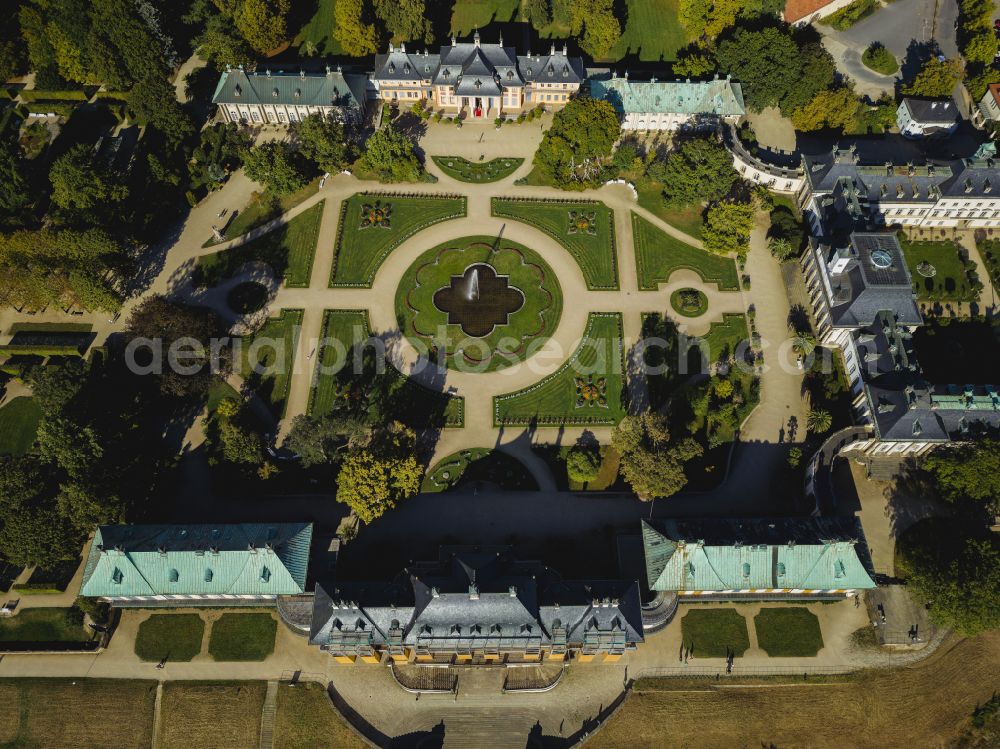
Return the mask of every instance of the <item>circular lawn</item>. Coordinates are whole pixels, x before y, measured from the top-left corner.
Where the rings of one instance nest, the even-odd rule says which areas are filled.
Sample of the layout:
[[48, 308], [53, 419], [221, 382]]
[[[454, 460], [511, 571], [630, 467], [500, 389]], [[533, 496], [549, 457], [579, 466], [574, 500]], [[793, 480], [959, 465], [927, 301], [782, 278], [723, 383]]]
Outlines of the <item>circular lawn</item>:
[[554, 272], [536, 252], [511, 241], [483, 236], [462, 238], [445, 243], [423, 253], [404, 274], [396, 293], [395, 308], [400, 327], [419, 352], [460, 371], [486, 372], [498, 370], [525, 359], [540, 349], [556, 328], [562, 310], [562, 294]]

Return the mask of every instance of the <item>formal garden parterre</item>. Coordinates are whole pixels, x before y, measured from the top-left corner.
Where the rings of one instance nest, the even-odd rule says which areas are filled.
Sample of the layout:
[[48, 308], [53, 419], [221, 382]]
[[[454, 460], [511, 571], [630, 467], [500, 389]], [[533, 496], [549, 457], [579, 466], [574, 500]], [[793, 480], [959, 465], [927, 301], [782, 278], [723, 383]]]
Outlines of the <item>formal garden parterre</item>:
[[675, 270], [687, 269], [696, 272], [704, 282], [717, 284], [721, 291], [739, 291], [739, 283], [736, 264], [732, 259], [713, 254], [680, 240], [659, 229], [646, 219], [632, 212], [633, 237], [639, 288], [643, 290], [656, 290], [659, 284], [668, 282]]
[[966, 251], [952, 241], [909, 241], [903, 237], [901, 244], [918, 300], [933, 302], [974, 302], [979, 298], [983, 285], [977, 274], [974, 263], [966, 257]]
[[432, 156], [433, 161], [446, 175], [460, 181], [472, 183], [485, 183], [498, 181], [506, 178], [513, 174], [524, 162], [524, 158], [510, 157], [499, 157], [483, 162], [473, 162], [458, 156]]
[[370, 288], [379, 268], [391, 252], [408, 238], [423, 229], [446, 220], [464, 217], [467, 212], [467, 200], [464, 196], [450, 195], [409, 195], [385, 193], [358, 193], [342, 202], [334, 251], [334, 260], [330, 287]]
[[599, 201], [543, 200], [493, 197], [491, 201], [491, 213], [496, 217], [513, 219], [533, 226], [543, 231], [568, 250], [582, 270], [588, 290], [614, 290], [619, 288], [616, 241], [613, 211]]

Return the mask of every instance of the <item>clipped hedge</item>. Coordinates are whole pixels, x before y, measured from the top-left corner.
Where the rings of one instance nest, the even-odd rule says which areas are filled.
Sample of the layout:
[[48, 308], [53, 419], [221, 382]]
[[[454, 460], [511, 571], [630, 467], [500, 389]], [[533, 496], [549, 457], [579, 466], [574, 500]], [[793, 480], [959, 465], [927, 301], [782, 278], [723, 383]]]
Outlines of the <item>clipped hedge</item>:
[[52, 583], [34, 583], [28, 582], [11, 585], [11, 589], [27, 595], [62, 594], [64, 591], [54, 587]]
[[38, 114], [46, 114], [50, 113], [59, 116], [70, 117], [78, 104], [63, 101], [43, 100], [37, 100], [27, 104], [30, 112]]
[[0, 355], [4, 354], [11, 355], [23, 355], [44, 357], [55, 356], [80, 356], [80, 346], [67, 345], [37, 346], [29, 344], [20, 345], [16, 344], [8, 344], [6, 345], [0, 345]]
[[22, 90], [20, 93], [21, 100], [26, 102], [39, 101], [68, 101], [85, 102], [88, 98], [83, 91], [77, 90], [58, 91], [38, 90]]

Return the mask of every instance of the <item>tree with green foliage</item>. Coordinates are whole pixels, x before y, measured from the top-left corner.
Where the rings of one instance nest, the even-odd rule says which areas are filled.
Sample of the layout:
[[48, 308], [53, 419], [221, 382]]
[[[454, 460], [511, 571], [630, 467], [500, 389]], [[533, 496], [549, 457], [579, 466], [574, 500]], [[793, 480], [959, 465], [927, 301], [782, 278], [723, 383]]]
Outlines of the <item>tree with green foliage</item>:
[[691, 438], [676, 440], [671, 439], [666, 417], [661, 414], [648, 411], [638, 415], [627, 415], [612, 432], [612, 445], [620, 456], [622, 473], [640, 499], [645, 500], [668, 497], [680, 491], [688, 483], [684, 471], [684, 462], [703, 454], [703, 448]]
[[348, 505], [363, 522], [370, 523], [405, 499], [418, 493], [423, 471], [415, 456], [416, 435], [397, 421], [388, 425], [374, 429], [364, 438], [352, 443], [341, 465], [337, 480], [337, 501]]
[[0, 235], [0, 297], [10, 305], [35, 310], [50, 306], [70, 307], [75, 305], [87, 310], [117, 311], [121, 305], [120, 293], [115, 290], [112, 275], [123, 279], [131, 266], [129, 257], [120, 244], [104, 231], [96, 229], [82, 231], [43, 229], [35, 231], [18, 231]]
[[404, 41], [423, 41], [428, 44], [433, 41], [433, 35], [424, 0], [373, 0], [376, 15], [382, 20], [388, 32], [393, 38]]
[[51, 200], [58, 207], [78, 215], [85, 213], [92, 215], [96, 211], [121, 202], [128, 197], [128, 188], [114, 175], [110, 174], [106, 167], [95, 159], [93, 148], [84, 144], [77, 144], [54, 162], [49, 172], [49, 180], [52, 186]]
[[663, 184], [663, 197], [667, 204], [681, 206], [706, 201], [716, 201], [726, 197], [740, 178], [734, 167], [731, 154], [715, 137], [699, 137], [682, 139], [667, 155], [665, 159], [654, 160], [647, 168], [647, 176]]
[[[212, 63], [218, 68], [228, 66], [250, 66], [256, 57], [245, 39], [234, 30], [232, 20], [220, 14], [213, 14], [206, 21], [203, 31], [194, 41], [194, 45], [200, 57]], [[337, 12], [341, 4], [337, 3]]]
[[366, 20], [363, 0], [337, 0], [334, 9], [334, 20], [333, 35], [345, 54], [354, 57], [360, 57], [378, 52], [378, 35], [374, 25]]
[[265, 53], [282, 45], [287, 39], [287, 20], [291, 7], [291, 0], [241, 0], [233, 16], [237, 28], [252, 49], [259, 53]]
[[0, 227], [18, 226], [23, 224], [32, 199], [26, 166], [21, 156], [20, 147], [13, 138], [1, 138], [0, 143]]
[[783, 115], [790, 116], [796, 109], [806, 106], [818, 94], [834, 86], [837, 76], [836, 64], [832, 56], [821, 43], [807, 43], [799, 47], [798, 62], [794, 79], [790, 80], [788, 90], [779, 105]]
[[365, 144], [362, 156], [359, 163], [362, 169], [374, 173], [381, 182], [415, 182], [423, 179], [424, 169], [416, 154], [413, 141], [401, 130], [389, 123], [369, 137]]
[[815, 408], [808, 411], [807, 418], [807, 428], [810, 433], [815, 434], [820, 434], [828, 432], [832, 425], [832, 417], [829, 411], [823, 409]]
[[247, 425], [245, 417], [241, 419], [241, 415], [238, 411], [235, 416], [228, 418], [219, 418], [218, 432], [222, 458], [229, 463], [253, 466], [260, 466], [264, 463], [263, 444], [261, 436], [257, 431]]
[[276, 141], [270, 141], [249, 150], [244, 157], [244, 171], [248, 178], [263, 185], [270, 191], [277, 195], [288, 195], [304, 187], [307, 182], [305, 171], [297, 154], [290, 144]]
[[331, 414], [322, 416], [300, 415], [295, 417], [283, 446], [297, 454], [302, 465], [306, 468], [321, 465], [336, 465], [351, 442], [363, 439], [368, 431], [368, 426], [362, 418], [348, 414]]
[[857, 120], [861, 105], [853, 90], [847, 87], [835, 89], [827, 89], [819, 92], [808, 104], [792, 113], [791, 120], [796, 129], [802, 131], [810, 131], [828, 128], [844, 131], [854, 126]]
[[345, 128], [342, 124], [322, 114], [314, 114], [292, 124], [290, 130], [293, 137], [297, 139], [299, 151], [303, 156], [316, 164], [323, 172], [337, 172], [353, 161], [354, 154], [345, 134]]
[[1000, 541], [979, 522], [973, 525], [968, 518], [947, 519], [931, 518], [919, 522], [905, 531], [897, 541], [897, 573], [904, 577], [910, 590], [929, 603], [930, 616], [939, 625], [953, 628], [968, 636], [1000, 627]]
[[672, 68], [674, 75], [678, 77], [700, 78], [713, 72], [716, 68], [716, 63], [711, 56], [699, 48], [691, 48], [680, 53], [677, 60], [673, 63]]
[[152, 126], [164, 134], [170, 143], [179, 143], [195, 132], [194, 124], [190, 116], [177, 101], [175, 89], [163, 75], [151, 74], [138, 79], [128, 96], [126, 105], [137, 123]]
[[532, 26], [536, 31], [544, 28], [552, 23], [552, 13], [551, 0], [521, 0], [520, 6], [521, 18]]
[[989, 64], [993, 61], [998, 49], [998, 40], [992, 28], [986, 27], [970, 36], [966, 42], [962, 53], [968, 63]]
[[769, 240], [768, 246], [772, 256], [781, 262], [785, 262], [799, 255], [797, 249], [790, 240], [784, 237], [774, 237]]
[[922, 468], [929, 473], [942, 497], [953, 504], [964, 501], [984, 502], [1000, 510], [1000, 441], [988, 439], [980, 441], [939, 448], [923, 461]]
[[600, 474], [601, 460], [600, 446], [593, 442], [578, 441], [566, 454], [566, 464], [567, 474], [570, 480], [581, 484], [594, 481]]
[[748, 251], [749, 237], [754, 225], [754, 208], [752, 204], [734, 201], [723, 201], [711, 205], [706, 212], [705, 222], [702, 228], [702, 238], [705, 249], [711, 252], [724, 255], [735, 253], [742, 256]]
[[619, 21], [615, 14], [612, 0], [579, 0], [581, 5], [589, 5], [583, 24], [583, 35], [580, 41], [580, 47], [593, 58], [600, 59], [608, 56], [621, 37], [622, 29]]
[[72, 559], [79, 553], [78, 538], [69, 523], [53, 508], [30, 507], [6, 515], [0, 533], [0, 547], [6, 560], [18, 566], [48, 568]]
[[570, 100], [564, 108], [555, 113], [552, 125], [545, 133], [534, 157], [534, 165], [546, 181], [563, 189], [583, 189], [600, 184], [614, 144], [620, 135], [620, 125], [617, 114], [609, 102], [590, 98], [576, 98]]
[[932, 98], [950, 97], [955, 87], [962, 76], [963, 68], [961, 61], [957, 59], [939, 60], [935, 56], [925, 62], [911, 83], [903, 87], [903, 93], [908, 96]]

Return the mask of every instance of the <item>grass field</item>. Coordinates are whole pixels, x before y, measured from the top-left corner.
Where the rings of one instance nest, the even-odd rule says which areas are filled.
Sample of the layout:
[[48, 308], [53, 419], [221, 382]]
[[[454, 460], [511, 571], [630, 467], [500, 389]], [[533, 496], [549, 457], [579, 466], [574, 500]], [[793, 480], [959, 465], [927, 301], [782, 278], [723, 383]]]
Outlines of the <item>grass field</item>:
[[277, 621], [270, 613], [225, 613], [212, 623], [208, 647], [209, 653], [215, 661], [262, 661], [274, 651]]
[[818, 618], [805, 607], [782, 607], [780, 608], [764, 608], [753, 618], [759, 647], [771, 657], [814, 657], [824, 645]]
[[692, 608], [685, 613], [681, 623], [683, 644], [686, 648], [690, 648], [692, 657], [726, 657], [730, 652], [740, 657], [750, 647], [746, 619], [733, 608]]
[[485, 27], [495, 21], [504, 23], [516, 18], [519, 7], [519, 0], [455, 0], [452, 11], [451, 32], [460, 37], [471, 35], [475, 29]]
[[244, 263], [255, 261], [264, 262], [272, 267], [276, 275], [283, 277], [287, 287], [304, 288], [309, 286], [323, 212], [323, 201], [294, 218], [285, 225], [242, 245], [199, 257], [194, 276], [194, 283], [199, 286], [213, 286], [235, 274]]
[[240, 399], [240, 393], [224, 381], [218, 380], [214, 380], [210, 386], [208, 392], [208, 397], [206, 405], [206, 409], [210, 414], [214, 412], [222, 401], [228, 399]]
[[157, 662], [164, 658], [172, 662], [189, 661], [200, 653], [205, 624], [199, 614], [154, 614], [139, 625], [134, 648], [136, 654], [142, 661]]
[[[343, 398], [348, 385], [364, 380], [367, 376], [363, 373], [353, 380], [350, 371], [342, 372], [345, 365], [353, 369], [354, 358], [351, 350], [360, 342], [368, 339], [370, 330], [366, 311], [356, 310], [325, 310], [322, 337], [339, 343], [321, 347], [317, 354], [317, 369], [310, 398], [309, 413], [316, 416], [331, 413]], [[464, 426], [464, 398], [430, 390], [411, 380], [387, 363], [385, 376], [391, 379], [383, 390], [382, 405], [384, 412], [413, 426], [439, 425], [453, 427]]]
[[[520, 244], [487, 236], [461, 238], [430, 249], [416, 259], [400, 280], [395, 299], [395, 314], [404, 333], [419, 350], [436, 352], [437, 359], [452, 368], [484, 372], [502, 369], [528, 357], [541, 346], [558, 324], [562, 311], [563, 299], [557, 276], [537, 252]], [[463, 275], [468, 267], [477, 264], [487, 264], [521, 293], [506, 314], [490, 320], [494, 325], [487, 334], [470, 336], [460, 324], [453, 322], [452, 313], [438, 306], [438, 291], [450, 286], [461, 294]]]
[[0, 680], [0, 746], [12, 749], [75, 749], [83, 747], [115, 747], [137, 749], [151, 746], [156, 683], [152, 681], [109, 679], [6, 679]]
[[300, 29], [291, 45], [299, 48], [299, 57], [308, 57], [305, 47], [308, 43], [314, 44], [316, 54], [320, 56], [340, 55], [343, 51], [333, 35], [336, 0], [315, 0], [316, 6], [316, 12]]
[[88, 642], [91, 638], [91, 631], [84, 627], [82, 613], [76, 608], [31, 608], [22, 610], [17, 615], [0, 619], [0, 642]]
[[216, 749], [220, 747], [255, 747], [259, 745], [261, 716], [266, 688], [265, 682], [228, 683], [224, 682], [172, 682], [164, 684], [159, 731], [159, 749]]
[[269, 405], [276, 416], [281, 417], [284, 413], [292, 375], [296, 348], [303, 317], [303, 310], [283, 309], [277, 317], [271, 318], [254, 336], [243, 338], [241, 356], [241, 373], [255, 392]]
[[[913, 282], [914, 289], [920, 301], [974, 301], [980, 295], [970, 288], [966, 265], [963, 262], [958, 245], [949, 241], [919, 241], [913, 242], [902, 240], [901, 245]], [[923, 262], [931, 263], [936, 271], [934, 277], [924, 277], [917, 271]]]
[[455, 487], [481, 481], [492, 483], [506, 490], [537, 490], [537, 484], [525, 467], [516, 459], [499, 451], [486, 448], [469, 448], [441, 459], [424, 477], [421, 488], [422, 493], [436, 493], [443, 492]]
[[335, 710], [321, 685], [307, 682], [298, 684], [294, 687], [279, 685], [273, 749], [315, 749], [319, 747], [335, 747], [339, 749], [367, 749], [368, 745], [355, 734]]
[[678, 0], [625, 0], [628, 16], [620, 41], [615, 45], [608, 60], [619, 60], [627, 56], [636, 56], [643, 61], [672, 61], [676, 59], [676, 54], [687, 42], [687, 35], [678, 18]]
[[662, 191], [663, 187], [662, 183], [650, 181], [645, 179], [638, 179], [635, 184], [638, 195], [638, 204], [660, 219], [696, 239], [700, 239], [703, 225], [703, 205], [694, 205], [681, 208], [667, 205], [663, 200]]
[[[317, 177], [298, 190], [288, 195], [279, 196], [267, 191], [253, 193], [250, 202], [232, 218], [225, 228], [226, 241], [239, 237], [290, 210], [318, 192], [320, 178]], [[211, 236], [202, 246], [209, 247], [218, 243]], [[225, 216], [218, 221], [219, 226], [225, 223]]]
[[736, 264], [732, 259], [715, 255], [681, 241], [662, 231], [633, 212], [632, 219], [639, 288], [643, 290], [656, 290], [659, 283], [666, 283], [674, 271], [681, 269], [693, 270], [707, 283], [716, 283], [721, 290], [735, 290], [739, 288]]
[[21, 396], [11, 400], [0, 409], [0, 455], [21, 456], [28, 452], [34, 444], [38, 426], [42, 416], [41, 409], [31, 397]]
[[[580, 346], [561, 368], [528, 388], [494, 398], [494, 424], [498, 426], [506, 424], [536, 424], [543, 427], [556, 427], [565, 424], [590, 425], [613, 425], [618, 423], [625, 414], [623, 399], [624, 373], [621, 314], [615, 313], [591, 313]], [[585, 388], [595, 387], [607, 404], [580, 405], [580, 379]]]
[[[467, 215], [465, 197], [407, 197], [384, 194], [371, 194], [359, 193], [342, 202], [330, 287], [371, 287], [378, 269], [392, 250], [418, 231], [437, 223]], [[364, 206], [373, 205], [379, 201], [383, 207], [391, 206], [388, 228], [378, 227], [360, 228]]]
[[[602, 203], [594, 201], [568, 202], [549, 202], [493, 198], [491, 202], [492, 215], [521, 221], [544, 231], [570, 252], [582, 270], [588, 289], [619, 289], [613, 212]], [[595, 235], [583, 230], [569, 234], [571, 221], [570, 212], [580, 215], [594, 213]]]
[[639, 747], [702, 747], [709, 749], [736, 747], [810, 747], [814, 749], [840, 749], [847, 746], [892, 749], [953, 746], [952, 739], [966, 727], [974, 709], [1000, 689], [996, 666], [1000, 659], [1000, 631], [993, 631], [972, 639], [948, 642], [926, 660], [908, 668], [873, 670], [820, 685], [795, 679], [775, 680], [765, 688], [727, 688], [707, 679], [694, 683], [680, 683], [670, 692], [659, 686], [654, 692], [637, 688], [618, 712], [587, 742], [587, 749], [635, 749]]
[[447, 175], [460, 181], [472, 183], [485, 183], [498, 181], [511, 175], [520, 167], [525, 159], [513, 157], [499, 157], [486, 162], [473, 162], [458, 156], [432, 156], [434, 163]]
[[702, 353], [707, 356], [710, 363], [715, 362], [733, 355], [738, 349], [740, 344], [749, 340], [749, 332], [745, 315], [734, 313], [724, 313], [722, 321], [715, 321], [711, 323], [709, 331], [702, 337]]

